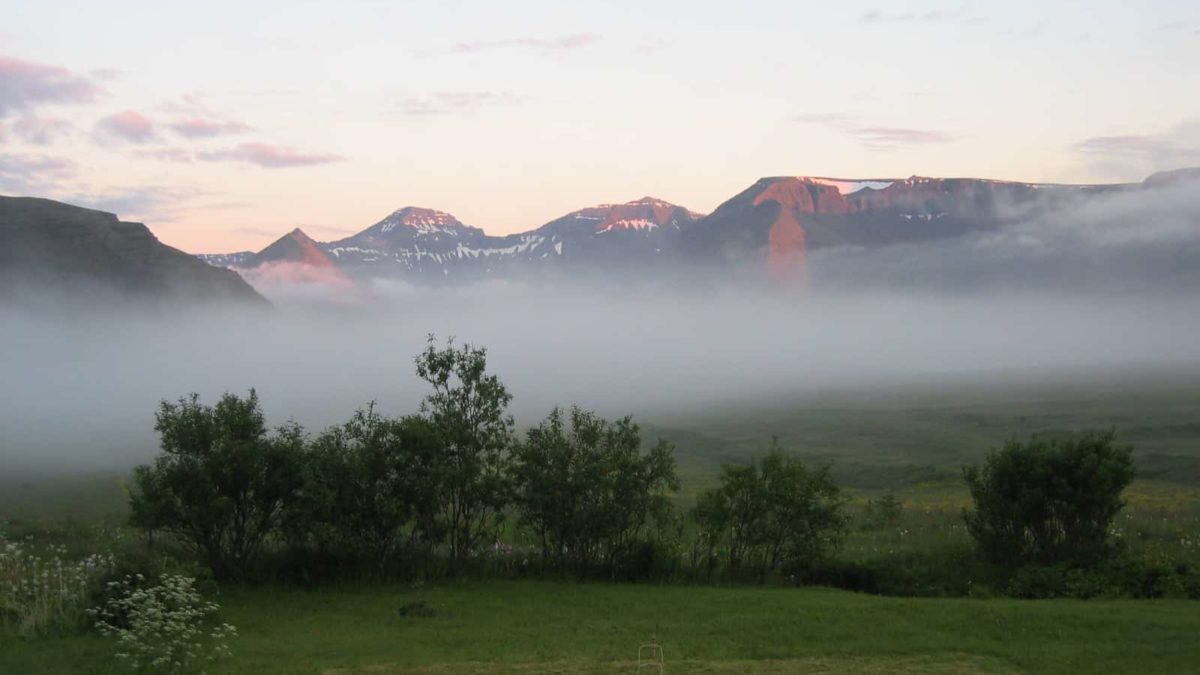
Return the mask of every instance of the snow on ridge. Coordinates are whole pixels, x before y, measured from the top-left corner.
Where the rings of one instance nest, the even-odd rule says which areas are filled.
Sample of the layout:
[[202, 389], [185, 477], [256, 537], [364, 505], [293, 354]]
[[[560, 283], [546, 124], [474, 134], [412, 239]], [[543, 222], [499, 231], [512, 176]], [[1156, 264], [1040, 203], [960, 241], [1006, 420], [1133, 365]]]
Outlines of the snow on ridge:
[[603, 233], [615, 230], [648, 230], [657, 228], [659, 224], [652, 220], [644, 218], [637, 218], [633, 219], [625, 219], [617, 220], [606, 224], [596, 233]]
[[896, 180], [878, 179], [848, 179], [817, 177], [797, 177], [802, 180], [821, 185], [835, 187], [844, 197], [868, 188], [875, 190], [882, 190], [892, 185]]

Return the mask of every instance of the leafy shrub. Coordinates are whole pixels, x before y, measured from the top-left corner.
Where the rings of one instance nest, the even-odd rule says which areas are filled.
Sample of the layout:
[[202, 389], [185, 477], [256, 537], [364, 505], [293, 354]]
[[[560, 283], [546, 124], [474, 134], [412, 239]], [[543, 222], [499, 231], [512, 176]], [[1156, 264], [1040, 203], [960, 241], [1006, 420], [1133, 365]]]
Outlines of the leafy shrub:
[[277, 527], [283, 506], [297, 490], [299, 481], [298, 461], [303, 447], [303, 431], [296, 425], [281, 427], [276, 435], [269, 437], [256, 393], [252, 389], [245, 399], [226, 393], [214, 407], [200, 405], [197, 394], [174, 403], [162, 401], [155, 428], [160, 434], [162, 452], [150, 466], [138, 466], [134, 475], [137, 490], [131, 495], [132, 523], [149, 531], [162, 530], [174, 535], [201, 556], [218, 578], [243, 578], [260, 552], [269, 534]]
[[65, 550], [53, 547], [47, 556], [35, 554], [20, 542], [9, 541], [0, 531], [0, 624], [7, 630], [24, 635], [38, 634], [79, 627], [84, 622], [90, 597], [102, 578], [113, 565], [112, 557], [107, 555], [90, 555], [79, 560], [65, 560]]
[[719, 487], [701, 494], [693, 513], [700, 527], [702, 544], [707, 548], [706, 558], [710, 567], [722, 561], [734, 572], [745, 571], [756, 573], [761, 579], [784, 568], [791, 575], [802, 573], [824, 560], [838, 544], [846, 526], [841, 492], [831, 479], [828, 467], [811, 469], [799, 460], [785, 456], [774, 442], [769, 453], [761, 460], [755, 460], [745, 467], [723, 466]]
[[1124, 505], [1121, 494], [1134, 477], [1131, 447], [1114, 445], [1113, 433], [1088, 433], [1075, 438], [1048, 440], [1035, 437], [1024, 443], [1011, 439], [999, 453], [991, 453], [982, 467], [968, 467], [963, 472], [976, 508], [963, 514], [968, 530], [985, 556], [994, 563], [1014, 567], [1025, 565], [1049, 566], [1058, 564], [1087, 565], [1100, 561], [1110, 553], [1109, 532], [1113, 519]]
[[512, 440], [513, 419], [505, 412], [512, 397], [501, 381], [487, 372], [486, 350], [468, 344], [456, 347], [451, 340], [440, 350], [431, 335], [427, 347], [415, 360], [417, 374], [434, 389], [422, 403], [421, 410], [431, 426], [440, 449], [435, 466], [438, 489], [436, 506], [442, 526], [446, 532], [451, 559], [461, 568], [467, 563], [472, 551], [494, 538], [508, 503], [508, 453]]
[[180, 575], [165, 575], [153, 583], [139, 574], [108, 583], [110, 599], [101, 606], [91, 610], [97, 630], [103, 635], [116, 638], [116, 657], [139, 671], [178, 674], [198, 672], [205, 663], [231, 655], [227, 641], [236, 636], [236, 629], [227, 623], [215, 623], [214, 618], [219, 608], [215, 603], [205, 602], [195, 588], [195, 579]]
[[437, 494], [436, 468], [438, 445], [428, 422], [420, 417], [389, 419], [378, 415], [373, 406], [356, 412], [347, 424], [328, 430], [315, 440], [305, 457], [302, 487], [286, 513], [288, 535], [295, 545], [312, 549], [312, 569], [306, 570], [310, 576], [320, 576], [320, 568], [330, 560], [358, 568], [364, 562], [376, 576], [384, 577], [398, 552], [435, 539], [434, 507]]
[[662, 522], [672, 513], [667, 494], [678, 489], [672, 445], [661, 440], [643, 454], [639, 427], [628, 417], [612, 423], [575, 406], [565, 420], [562, 411], [556, 408], [543, 423], [529, 430], [526, 440], [514, 449], [513, 477], [515, 502], [522, 523], [533, 530], [541, 544], [542, 561], [560, 569], [573, 568], [580, 572], [598, 569], [614, 570], [618, 565], [635, 574], [649, 573], [656, 544], [642, 535], [652, 520]]

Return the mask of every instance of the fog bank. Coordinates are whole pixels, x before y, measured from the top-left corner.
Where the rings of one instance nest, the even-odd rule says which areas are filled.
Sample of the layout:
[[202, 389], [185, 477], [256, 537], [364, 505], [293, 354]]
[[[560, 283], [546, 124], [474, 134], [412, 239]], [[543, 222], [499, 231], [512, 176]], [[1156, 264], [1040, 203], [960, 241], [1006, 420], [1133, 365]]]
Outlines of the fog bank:
[[121, 467], [154, 455], [153, 414], [158, 400], [199, 392], [209, 403], [222, 392], [258, 388], [271, 425], [293, 418], [314, 431], [345, 419], [354, 408], [375, 399], [386, 414], [414, 411], [426, 389], [413, 372], [413, 358], [431, 332], [488, 347], [490, 365], [514, 393], [513, 411], [523, 423], [543, 416], [555, 405], [581, 404], [609, 415], [633, 414], [640, 419], [743, 398], [812, 392], [831, 387], [862, 387], [976, 374], [982, 379], [1014, 370], [1086, 370], [1200, 363], [1200, 299], [1193, 294], [1128, 295], [1013, 292], [961, 293], [840, 293], [731, 291], [709, 296], [646, 289], [620, 294], [494, 284], [457, 289], [417, 290], [398, 285], [375, 287], [372, 303], [295, 302], [271, 312], [206, 311], [175, 315], [81, 309], [50, 314], [0, 309], [0, 465], [9, 466]]

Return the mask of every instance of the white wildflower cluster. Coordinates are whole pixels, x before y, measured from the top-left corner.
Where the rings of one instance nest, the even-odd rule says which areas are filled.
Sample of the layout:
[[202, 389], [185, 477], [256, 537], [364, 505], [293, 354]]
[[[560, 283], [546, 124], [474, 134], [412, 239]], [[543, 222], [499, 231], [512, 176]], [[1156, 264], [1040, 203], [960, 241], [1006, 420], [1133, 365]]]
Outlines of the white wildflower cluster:
[[10, 540], [0, 530], [0, 623], [4, 630], [26, 635], [43, 632], [51, 628], [70, 627], [79, 623], [84, 616], [91, 592], [102, 577], [112, 569], [114, 562], [111, 555], [91, 555], [79, 560], [68, 560], [66, 548], [52, 546], [39, 555], [26, 543]]
[[198, 672], [204, 663], [232, 655], [227, 642], [238, 634], [233, 626], [225, 623], [214, 624], [213, 620], [219, 608], [215, 603], [205, 601], [195, 588], [195, 579], [180, 575], [165, 575], [152, 584], [140, 573], [109, 584], [110, 600], [104, 605], [91, 611], [96, 620], [96, 627], [102, 634], [116, 638], [117, 644], [117, 657], [138, 671], [178, 674]]

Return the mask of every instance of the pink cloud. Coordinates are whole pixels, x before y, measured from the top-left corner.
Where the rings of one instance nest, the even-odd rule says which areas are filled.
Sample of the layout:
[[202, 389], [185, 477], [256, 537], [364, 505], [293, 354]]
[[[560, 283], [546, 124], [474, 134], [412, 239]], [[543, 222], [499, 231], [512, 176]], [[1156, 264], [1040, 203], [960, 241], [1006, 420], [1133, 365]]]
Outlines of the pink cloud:
[[13, 58], [0, 56], [0, 118], [13, 112], [28, 110], [40, 105], [63, 103], [83, 103], [93, 100], [101, 90], [95, 83], [64, 68], [29, 62]]
[[153, 122], [139, 112], [131, 109], [105, 117], [96, 124], [97, 131], [110, 138], [135, 143], [143, 143], [153, 140], [155, 136], [155, 130]]
[[221, 121], [197, 117], [192, 117], [169, 124], [169, 128], [176, 133], [187, 138], [197, 139], [212, 138], [220, 135], [244, 133], [253, 130], [252, 126], [236, 121]]
[[334, 154], [319, 154], [302, 151], [294, 148], [264, 143], [243, 143], [231, 149], [213, 152], [197, 153], [196, 158], [206, 161], [243, 161], [270, 169], [320, 165], [341, 161], [345, 158]]

